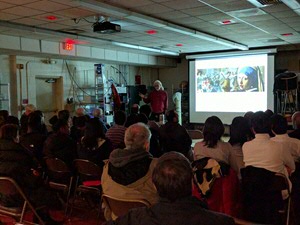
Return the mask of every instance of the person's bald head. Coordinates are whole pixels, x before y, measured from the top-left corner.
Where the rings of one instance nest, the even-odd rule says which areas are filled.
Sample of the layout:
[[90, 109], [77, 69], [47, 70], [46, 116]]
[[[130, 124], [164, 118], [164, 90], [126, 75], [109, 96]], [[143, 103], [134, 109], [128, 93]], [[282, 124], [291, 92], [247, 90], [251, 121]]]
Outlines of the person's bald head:
[[124, 140], [126, 148], [131, 149], [144, 149], [147, 151], [149, 150], [149, 146], [151, 135], [151, 133], [147, 125], [146, 125], [142, 123], [135, 123], [127, 128], [125, 134]]

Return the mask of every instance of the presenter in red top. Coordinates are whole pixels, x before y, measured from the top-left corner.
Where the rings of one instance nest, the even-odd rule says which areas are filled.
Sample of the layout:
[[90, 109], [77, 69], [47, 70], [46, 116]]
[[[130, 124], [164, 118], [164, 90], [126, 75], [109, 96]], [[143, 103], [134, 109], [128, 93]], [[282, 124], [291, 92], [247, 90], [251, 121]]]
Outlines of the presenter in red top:
[[168, 105], [168, 95], [166, 91], [165, 92], [161, 82], [162, 81], [156, 80], [155, 82], [154, 80], [153, 87], [156, 89], [151, 92], [150, 92], [148, 96], [144, 96], [146, 95], [140, 93], [139, 95], [143, 100], [146, 103], [150, 103], [152, 111], [151, 116], [150, 118], [156, 120], [154, 121], [159, 121], [159, 116], [167, 111]]

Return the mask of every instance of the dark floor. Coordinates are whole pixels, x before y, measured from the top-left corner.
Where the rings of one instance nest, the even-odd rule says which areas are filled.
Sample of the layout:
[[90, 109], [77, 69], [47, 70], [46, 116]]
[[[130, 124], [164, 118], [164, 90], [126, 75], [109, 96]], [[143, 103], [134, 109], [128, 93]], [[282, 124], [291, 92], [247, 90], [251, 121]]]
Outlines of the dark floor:
[[[60, 221], [65, 225], [101, 225], [105, 220], [103, 216], [103, 214], [100, 210], [100, 212], [98, 215], [99, 206], [90, 206], [92, 205], [87, 206], [86, 204], [82, 202], [78, 202], [77, 204], [76, 202], [76, 208], [74, 207], [70, 216], [65, 217], [64, 215], [64, 211], [51, 211], [51, 216], [54, 220], [59, 221]], [[0, 225], [15, 225], [16, 221], [14, 218], [6, 216], [0, 215]], [[30, 217], [30, 214], [27, 216]]]

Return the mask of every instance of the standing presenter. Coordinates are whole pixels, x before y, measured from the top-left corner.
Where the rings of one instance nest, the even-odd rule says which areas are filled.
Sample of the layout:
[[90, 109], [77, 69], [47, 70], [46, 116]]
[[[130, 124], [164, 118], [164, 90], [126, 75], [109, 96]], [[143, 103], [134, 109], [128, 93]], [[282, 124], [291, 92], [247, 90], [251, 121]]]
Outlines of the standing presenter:
[[162, 81], [156, 80], [153, 84], [154, 90], [147, 96], [141, 93], [139, 95], [143, 100], [146, 103], [150, 103], [150, 104], [152, 111], [151, 116], [150, 118], [156, 121], [159, 121], [159, 116], [167, 111], [168, 105], [168, 95], [166, 91], [165, 92], [161, 82]]

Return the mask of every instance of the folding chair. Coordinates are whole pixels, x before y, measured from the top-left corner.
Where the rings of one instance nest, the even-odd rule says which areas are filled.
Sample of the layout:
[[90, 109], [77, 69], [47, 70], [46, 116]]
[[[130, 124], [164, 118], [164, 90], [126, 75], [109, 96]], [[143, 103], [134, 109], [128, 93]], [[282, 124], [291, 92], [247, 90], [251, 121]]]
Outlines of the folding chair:
[[[242, 181], [243, 205], [245, 219], [253, 220], [254, 222], [281, 225], [285, 224], [288, 225], [290, 217], [290, 200], [289, 185], [286, 177], [282, 174], [272, 172], [262, 168], [257, 168], [252, 166], [248, 166], [241, 169]], [[287, 191], [288, 195], [287, 199], [283, 200], [282, 195], [282, 191]]]
[[68, 210], [69, 206], [69, 202], [73, 181], [73, 176], [71, 171], [68, 167], [65, 162], [57, 158], [45, 158], [45, 161], [47, 169], [47, 175], [46, 179], [49, 186], [51, 188], [55, 190], [62, 191], [66, 199], [65, 215], [67, 215]]
[[[84, 197], [92, 196], [93, 201], [94, 200], [98, 198], [99, 202], [98, 201], [99, 206], [98, 217], [99, 217], [101, 209], [101, 203], [100, 205], [102, 191], [101, 184], [102, 168], [92, 162], [88, 160], [80, 159], [76, 159], [73, 163], [76, 175], [76, 182], [75, 186], [73, 202], [71, 206], [71, 210], [70, 214], [71, 216], [72, 212], [75, 202], [80, 196], [86, 196]], [[87, 200], [90, 198], [81, 198]]]
[[241, 219], [237, 218], [233, 218], [236, 225], [264, 225], [262, 224], [256, 223], [254, 222]]
[[34, 223], [26, 220], [25, 217], [26, 212], [30, 209], [39, 222], [40, 225], [44, 225], [45, 223], [44, 222], [38, 214], [36, 210], [30, 202], [27, 197], [19, 186], [12, 178], [6, 177], [0, 177], [0, 195], [3, 196], [12, 196], [16, 199], [20, 199], [22, 203], [20, 206], [14, 207], [10, 207], [0, 204], [0, 214], [13, 217], [21, 224], [36, 224]]
[[129, 210], [133, 208], [144, 207], [150, 207], [150, 203], [146, 200], [136, 199], [122, 199], [113, 197], [106, 194], [102, 194], [102, 201], [104, 201], [114, 215], [117, 217], [125, 215]]
[[203, 139], [203, 133], [199, 130], [187, 130], [188, 133], [192, 140], [193, 139]]

